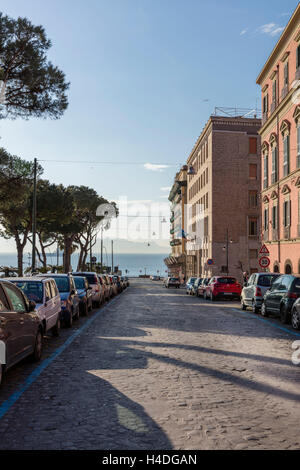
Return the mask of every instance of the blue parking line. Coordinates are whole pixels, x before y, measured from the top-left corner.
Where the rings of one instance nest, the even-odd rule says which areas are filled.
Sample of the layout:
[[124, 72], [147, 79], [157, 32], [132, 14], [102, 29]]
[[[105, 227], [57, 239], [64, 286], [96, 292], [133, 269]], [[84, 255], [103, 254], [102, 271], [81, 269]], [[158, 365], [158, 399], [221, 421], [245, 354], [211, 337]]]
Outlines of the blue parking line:
[[300, 337], [300, 333], [296, 332], [297, 331], [290, 330], [277, 324], [270, 321], [264, 318], [260, 318], [262, 317], [252, 315], [248, 312], [234, 308], [232, 309], [240, 313], [246, 314], [251, 318], [255, 318], [260, 321], [268, 324], [289, 334], [295, 336]]
[[22, 385], [5, 401], [4, 401], [0, 407], [0, 421], [5, 414], [6, 414], [22, 395], [37, 379], [40, 375], [63, 351], [67, 349], [70, 344], [87, 328], [114, 302], [119, 298], [115, 298], [108, 304], [97, 312], [94, 316], [87, 320], [81, 328], [75, 332], [67, 339], [65, 343], [52, 353], [50, 357], [46, 359], [30, 374]]

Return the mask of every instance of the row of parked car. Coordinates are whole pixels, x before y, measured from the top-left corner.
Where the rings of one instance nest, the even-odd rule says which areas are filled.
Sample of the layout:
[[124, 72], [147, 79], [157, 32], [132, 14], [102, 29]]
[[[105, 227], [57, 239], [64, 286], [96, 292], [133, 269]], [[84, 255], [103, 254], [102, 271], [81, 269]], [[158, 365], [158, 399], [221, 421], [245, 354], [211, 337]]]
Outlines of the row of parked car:
[[243, 311], [250, 307], [256, 313], [261, 313], [262, 316], [267, 317], [271, 314], [279, 316], [283, 324], [291, 324], [294, 329], [300, 330], [300, 275], [293, 275], [274, 273], [253, 273], [243, 287], [234, 277], [228, 276], [215, 276], [211, 278], [199, 278], [193, 277], [189, 279], [186, 285], [186, 293], [214, 301], [219, 298], [223, 298], [240, 299]]
[[0, 385], [5, 371], [26, 357], [31, 356], [33, 360], [38, 361], [42, 358], [43, 336], [50, 333], [54, 336], [59, 335], [61, 325], [71, 328], [74, 320], [78, 320], [80, 315], [85, 316], [94, 308], [99, 308], [102, 304], [122, 291], [129, 285], [128, 277], [102, 275], [92, 272], [74, 272], [67, 274], [40, 274], [30, 277], [19, 278], [15, 277], [0, 279]]

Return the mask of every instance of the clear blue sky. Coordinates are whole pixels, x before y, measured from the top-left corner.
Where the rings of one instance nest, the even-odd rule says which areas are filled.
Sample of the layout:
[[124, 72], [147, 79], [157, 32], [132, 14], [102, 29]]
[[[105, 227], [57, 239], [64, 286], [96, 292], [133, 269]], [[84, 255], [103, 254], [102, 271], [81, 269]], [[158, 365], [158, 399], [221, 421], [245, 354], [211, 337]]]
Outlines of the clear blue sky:
[[[260, 91], [256, 84], [256, 78], [298, 2], [293, 0], [264, 0], [248, 2], [219, 0], [88, 0], [84, 1], [72, 0], [1, 0], [1, 12], [13, 17], [26, 16], [35, 24], [42, 24], [53, 44], [49, 54], [50, 60], [64, 71], [71, 84], [69, 94], [69, 107], [63, 118], [57, 121], [32, 119], [0, 122], [1, 145], [10, 152], [28, 159], [35, 157], [42, 159], [63, 160], [154, 162], [173, 165], [184, 162], [215, 106], [255, 107], [260, 104]], [[171, 185], [177, 167], [168, 168], [160, 172], [147, 170], [140, 166], [69, 165], [44, 163], [45, 177], [56, 183], [90, 185], [106, 198], [115, 199], [120, 195], [127, 195], [130, 200], [146, 200], [165, 201], [166, 192], [160, 189]]]

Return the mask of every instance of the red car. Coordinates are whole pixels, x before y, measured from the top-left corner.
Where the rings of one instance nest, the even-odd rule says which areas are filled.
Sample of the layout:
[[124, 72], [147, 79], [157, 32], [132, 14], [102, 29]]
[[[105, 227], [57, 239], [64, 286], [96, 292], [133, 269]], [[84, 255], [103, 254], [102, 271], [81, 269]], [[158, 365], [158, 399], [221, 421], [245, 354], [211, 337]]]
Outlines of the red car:
[[215, 300], [220, 297], [227, 298], [231, 298], [240, 299], [241, 291], [242, 291], [242, 287], [234, 277], [224, 276], [216, 276], [212, 277], [209, 283], [206, 287], [204, 293], [204, 299], [208, 299]]

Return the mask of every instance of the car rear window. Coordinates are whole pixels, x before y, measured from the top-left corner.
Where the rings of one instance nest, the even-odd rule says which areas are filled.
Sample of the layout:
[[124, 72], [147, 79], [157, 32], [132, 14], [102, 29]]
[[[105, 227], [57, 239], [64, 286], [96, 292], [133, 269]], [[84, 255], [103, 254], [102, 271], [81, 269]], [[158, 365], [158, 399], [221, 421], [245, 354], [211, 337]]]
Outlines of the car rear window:
[[81, 289], [85, 289], [85, 279], [82, 277], [76, 277], [75, 275], [74, 280], [76, 288]]
[[226, 284], [232, 284], [236, 283], [236, 279], [235, 278], [223, 277], [221, 278], [217, 278], [216, 281], [217, 283]]
[[69, 278], [67, 277], [56, 277], [52, 275], [51, 277], [56, 280], [57, 287], [60, 293], [65, 293], [70, 291], [70, 287]]
[[98, 283], [97, 280], [97, 276], [93, 274], [74, 274], [73, 272], [73, 275], [74, 277], [79, 276], [83, 276], [87, 278], [89, 285], [93, 284], [97, 284]]
[[170, 278], [170, 281], [179, 281], [179, 278]]
[[293, 292], [300, 293], [300, 277], [298, 280], [297, 278], [294, 282], [293, 288]]
[[43, 286], [42, 282], [32, 281], [12, 281], [18, 288], [22, 290], [29, 300], [31, 300], [37, 303], [43, 303]]
[[260, 275], [257, 283], [259, 286], [266, 287], [270, 287], [271, 285], [278, 276], [274, 275]]

